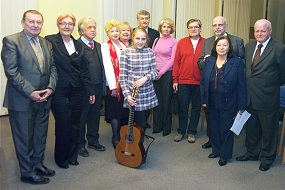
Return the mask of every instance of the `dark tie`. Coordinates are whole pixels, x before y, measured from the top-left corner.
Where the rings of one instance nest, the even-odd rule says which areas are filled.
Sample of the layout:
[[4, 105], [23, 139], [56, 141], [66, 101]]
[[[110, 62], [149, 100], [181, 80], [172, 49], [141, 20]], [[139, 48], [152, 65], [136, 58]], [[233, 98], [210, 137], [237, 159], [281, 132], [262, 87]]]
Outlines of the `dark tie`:
[[93, 50], [94, 48], [94, 46], [91, 40], [89, 43], [90, 48]]
[[260, 56], [262, 46], [264, 45], [260, 44], [259, 44], [254, 56], [252, 64], [252, 70], [254, 68]]
[[43, 54], [41, 49], [37, 42], [35, 37], [30, 38], [32, 39], [32, 47], [34, 51], [40, 66], [41, 72], [43, 72], [44, 64]]

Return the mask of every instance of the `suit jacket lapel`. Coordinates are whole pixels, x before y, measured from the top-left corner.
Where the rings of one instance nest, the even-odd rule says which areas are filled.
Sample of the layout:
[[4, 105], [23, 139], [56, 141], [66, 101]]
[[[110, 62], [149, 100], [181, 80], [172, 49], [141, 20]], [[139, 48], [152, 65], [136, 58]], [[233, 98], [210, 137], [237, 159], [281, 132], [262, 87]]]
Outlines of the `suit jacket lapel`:
[[26, 48], [27, 46], [27, 50], [30, 54], [34, 62], [37, 66], [40, 71], [41, 71], [39, 63], [34, 51], [25, 33], [24, 32], [23, 30], [20, 34], [23, 45], [24, 43]]
[[58, 48], [61, 52], [67, 56], [69, 56], [69, 53], [68, 53], [63, 41], [61, 36], [59, 32], [58, 34], [56, 34], [55, 42], [56, 42]]
[[271, 38], [265, 48], [263, 52], [257, 62], [257, 64], [267, 57], [273, 49], [274, 42], [273, 42], [272, 38]]
[[232, 67], [234, 63], [230, 57], [227, 61], [226, 65], [225, 63], [225, 67], [224, 76], [226, 76], [228, 74]]

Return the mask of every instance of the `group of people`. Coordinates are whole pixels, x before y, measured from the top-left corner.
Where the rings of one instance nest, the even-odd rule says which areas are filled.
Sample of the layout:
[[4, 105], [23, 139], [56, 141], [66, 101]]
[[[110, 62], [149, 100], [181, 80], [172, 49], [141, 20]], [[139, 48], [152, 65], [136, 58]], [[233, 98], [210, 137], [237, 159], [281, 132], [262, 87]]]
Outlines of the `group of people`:
[[[21, 181], [32, 184], [45, 184], [50, 182], [49, 177], [55, 176], [55, 171], [48, 168], [43, 164], [50, 108], [55, 119], [55, 145], [54, 158], [57, 165], [61, 168], [67, 169], [71, 165], [78, 166], [78, 155], [85, 157], [90, 156], [86, 147], [104, 152], [105, 147], [99, 143], [99, 133], [101, 102], [105, 99], [105, 119], [112, 127], [112, 143], [115, 149], [120, 140], [120, 128], [128, 123], [129, 108], [134, 106], [134, 121], [145, 131], [148, 126], [147, 120], [153, 108], [153, 133], [162, 132], [164, 137], [171, 133], [172, 115], [169, 111], [169, 104], [173, 91], [178, 91], [179, 109], [179, 124], [174, 141], [179, 143], [186, 134], [189, 143], [194, 143], [202, 106], [206, 113], [208, 141], [201, 148], [212, 148], [212, 153], [207, 157], [212, 158], [219, 157], [219, 165], [223, 167], [232, 156], [234, 134], [230, 130], [236, 114], [242, 114], [246, 109], [251, 115], [246, 125], [246, 154], [237, 158], [237, 161], [260, 160], [260, 171], [267, 171], [275, 160], [278, 134], [279, 86], [285, 83], [285, 45], [271, 38], [271, 23], [264, 19], [258, 20], [254, 26], [255, 41], [248, 43], [244, 49], [243, 39], [226, 33], [227, 25], [225, 17], [218, 16], [213, 19], [214, 36], [206, 39], [201, 36], [202, 22], [198, 19], [190, 19], [186, 25], [189, 36], [178, 41], [170, 35], [176, 31], [174, 21], [165, 17], [158, 22], [158, 31], [149, 27], [150, 15], [148, 11], [142, 10], [137, 13], [138, 27], [132, 28], [128, 22], [108, 21], [104, 27], [109, 41], [101, 44], [95, 41], [97, 25], [92, 17], [82, 18], [78, 23], [79, 39], [74, 39], [72, 33], [76, 24], [76, 18], [70, 13], [61, 14], [56, 21], [59, 32], [43, 38], [39, 36], [43, 25], [43, 16], [37, 10], [28, 10], [23, 15], [21, 22], [24, 31], [4, 37], [1, 55], [7, 80], [5, 96], [3, 105], [8, 108], [13, 139], [20, 168]], [[132, 88], [140, 88], [137, 98], [132, 97]], [[190, 120], [188, 123], [188, 111], [191, 102]]]

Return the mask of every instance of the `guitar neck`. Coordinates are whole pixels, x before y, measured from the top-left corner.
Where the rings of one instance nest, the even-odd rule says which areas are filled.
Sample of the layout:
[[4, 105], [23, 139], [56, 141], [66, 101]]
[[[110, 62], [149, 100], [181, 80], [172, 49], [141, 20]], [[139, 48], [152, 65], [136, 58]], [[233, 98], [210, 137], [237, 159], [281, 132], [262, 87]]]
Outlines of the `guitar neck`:
[[129, 110], [129, 114], [128, 125], [128, 130], [127, 134], [128, 136], [132, 136], [133, 129], [134, 117], [134, 106], [131, 106]]

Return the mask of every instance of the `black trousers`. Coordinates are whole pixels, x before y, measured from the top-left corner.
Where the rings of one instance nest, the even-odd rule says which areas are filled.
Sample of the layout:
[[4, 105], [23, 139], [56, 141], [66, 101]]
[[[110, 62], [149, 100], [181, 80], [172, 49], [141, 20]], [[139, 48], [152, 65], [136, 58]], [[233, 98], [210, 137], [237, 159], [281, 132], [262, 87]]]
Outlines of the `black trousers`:
[[68, 161], [77, 161], [78, 154], [78, 150], [77, 146], [80, 129], [80, 120], [82, 101], [83, 91], [83, 87], [75, 87], [69, 86], [67, 87], [61, 87], [56, 89], [54, 95], [52, 99], [52, 103], [51, 107], [55, 120], [55, 149], [54, 156], [55, 160], [58, 165], [64, 165], [68, 164]]
[[159, 104], [157, 107], [153, 108], [153, 131], [155, 132], [162, 131], [163, 129], [163, 133], [167, 134], [171, 132], [172, 118], [172, 113], [169, 112], [169, 105], [171, 97], [173, 90], [172, 83], [173, 85], [172, 78], [172, 71], [168, 71], [158, 80], [153, 81], [155, 92], [158, 99]]
[[[95, 102], [93, 105], [89, 103], [89, 96], [83, 95], [82, 108], [81, 116], [80, 121], [80, 132], [78, 140], [78, 148], [79, 148], [85, 147], [86, 143], [85, 136], [86, 133], [86, 138], [88, 142], [88, 144], [98, 144], [99, 142], [99, 132], [98, 134], [99, 129], [100, 119], [100, 115], [102, 100], [102, 91], [99, 91], [95, 96]], [[102, 87], [99, 88], [102, 89]]]
[[258, 110], [254, 109], [250, 101], [249, 107], [248, 105], [247, 111], [252, 115], [249, 119], [246, 124], [246, 147], [247, 151], [245, 156], [250, 157], [259, 157], [261, 163], [267, 164], [271, 165], [274, 161], [276, 157], [277, 148], [278, 142], [278, 132], [279, 124], [278, 126], [279, 116], [279, 108], [272, 110]]

